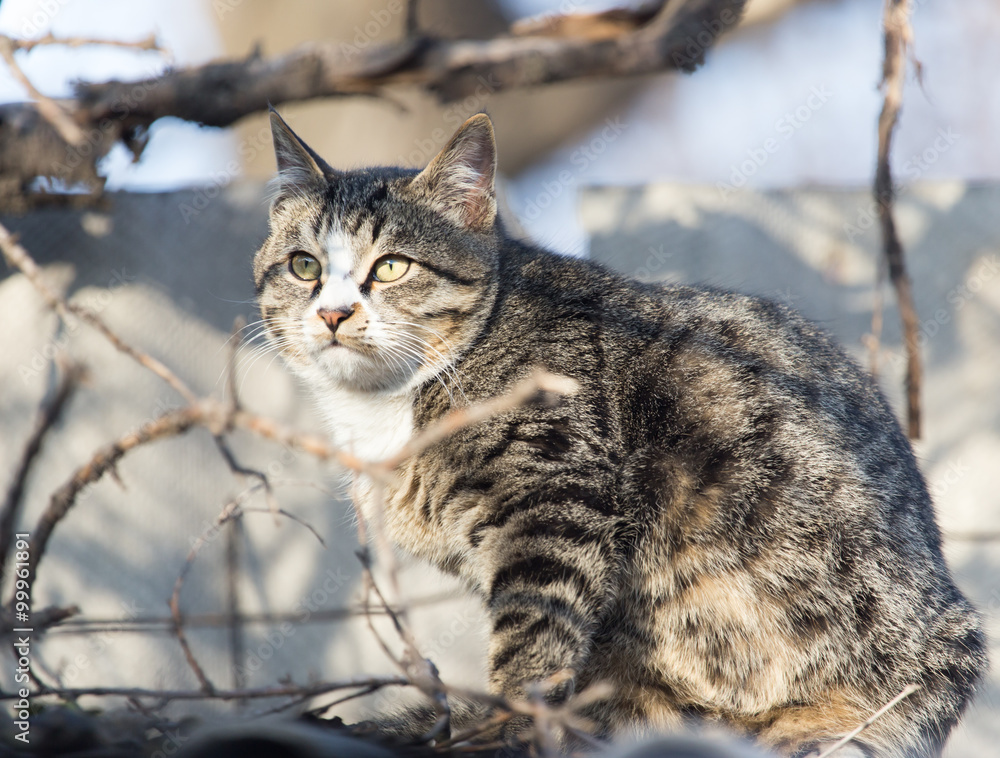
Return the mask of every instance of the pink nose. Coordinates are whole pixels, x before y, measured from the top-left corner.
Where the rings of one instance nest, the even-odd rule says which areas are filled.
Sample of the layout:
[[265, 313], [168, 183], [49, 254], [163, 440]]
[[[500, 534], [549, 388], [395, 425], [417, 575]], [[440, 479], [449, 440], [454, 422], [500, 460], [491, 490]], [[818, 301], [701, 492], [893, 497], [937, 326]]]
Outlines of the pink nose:
[[317, 310], [317, 314], [327, 325], [331, 332], [335, 333], [340, 322], [350, 317], [354, 312], [354, 306], [347, 309], [333, 309], [321, 308]]

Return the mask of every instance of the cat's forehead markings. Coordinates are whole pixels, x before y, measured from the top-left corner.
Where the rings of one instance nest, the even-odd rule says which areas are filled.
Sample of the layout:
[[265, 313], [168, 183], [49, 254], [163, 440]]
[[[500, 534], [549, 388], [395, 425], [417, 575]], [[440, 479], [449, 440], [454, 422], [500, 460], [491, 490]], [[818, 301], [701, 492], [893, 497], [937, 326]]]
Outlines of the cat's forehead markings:
[[321, 244], [327, 256], [329, 273], [331, 277], [343, 278], [349, 276], [353, 269], [354, 257], [346, 234], [336, 226], [331, 226], [321, 240]]

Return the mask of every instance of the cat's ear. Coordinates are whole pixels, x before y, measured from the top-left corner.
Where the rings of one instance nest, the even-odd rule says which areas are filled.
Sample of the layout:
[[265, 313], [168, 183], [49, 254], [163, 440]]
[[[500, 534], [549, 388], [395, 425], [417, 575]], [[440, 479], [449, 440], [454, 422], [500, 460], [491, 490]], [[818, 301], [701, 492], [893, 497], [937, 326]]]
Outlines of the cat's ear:
[[486, 230], [492, 227], [496, 219], [497, 209], [495, 194], [496, 148], [492, 124], [487, 114], [481, 113], [468, 119], [459, 129], [449, 143], [413, 181], [411, 186], [425, 195], [432, 205], [461, 226], [469, 229]]
[[275, 179], [276, 191], [276, 199], [323, 184], [337, 174], [322, 158], [299, 138], [273, 107], [270, 107], [270, 122], [278, 172]]

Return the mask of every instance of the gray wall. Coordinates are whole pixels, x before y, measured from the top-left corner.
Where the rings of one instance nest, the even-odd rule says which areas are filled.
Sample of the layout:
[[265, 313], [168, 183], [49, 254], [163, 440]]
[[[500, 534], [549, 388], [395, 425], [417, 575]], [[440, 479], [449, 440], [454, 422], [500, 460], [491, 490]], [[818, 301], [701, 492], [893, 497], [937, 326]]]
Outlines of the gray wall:
[[[221, 393], [231, 324], [238, 314], [255, 320], [249, 263], [266, 229], [261, 186], [236, 184], [217, 197], [201, 190], [158, 195], [113, 195], [107, 214], [54, 209], [4, 221], [77, 302], [91, 304], [121, 335], [169, 364], [200, 393]], [[133, 617], [166, 617], [168, 597], [189, 549], [227, 502], [248, 486], [228, 471], [203, 430], [137, 450], [120, 464], [121, 486], [108, 478], [87, 491], [56, 531], [34, 589], [35, 606], [79, 604], [83, 617], [108, 621], [100, 635], [79, 635], [72, 623], [51, 632], [35, 649], [36, 660], [68, 685], [196, 686], [173, 637], [163, 629], [123, 632]], [[871, 206], [866, 191], [722, 192], [712, 187], [667, 185], [636, 189], [589, 189], [580, 199], [581, 217], [591, 236], [591, 256], [639, 278], [715, 284], [785, 300], [834, 332], [860, 360], [868, 360], [860, 339], [869, 330], [878, 234], [864, 219]], [[937, 184], [919, 186], [901, 199], [899, 215], [924, 331], [926, 437], [916, 447], [937, 500], [945, 531], [1000, 530], [1000, 496], [995, 481], [1000, 448], [1000, 252], [1000, 188]], [[299, 524], [248, 513], [240, 543], [239, 599], [245, 613], [295, 613], [293, 622], [246, 625], [246, 649], [234, 658], [223, 629], [198, 627], [190, 633], [195, 652], [219, 687], [233, 684], [233, 663], [253, 669], [248, 683], [263, 685], [289, 674], [298, 679], [393, 672], [362, 622], [304, 622], [305, 609], [347, 608], [358, 596], [355, 531], [349, 507], [337, 495], [338, 475], [303, 455], [238, 434], [233, 442], [243, 461], [290, 482], [278, 490], [280, 505], [314, 525], [328, 543], [325, 549]], [[116, 352], [86, 325], [61, 329], [22, 276], [0, 279], [0, 377], [3, 386], [0, 486], [4, 486], [51, 378], [47, 363], [57, 345], [89, 364], [92, 375], [47, 441], [31, 477], [19, 529], [30, 531], [53, 491], [100, 447], [182, 401], [169, 388]], [[457, 599], [413, 609], [418, 638], [452, 684], [481, 685], [485, 644], [481, 613], [474, 601]], [[271, 355], [245, 352], [240, 381], [245, 406], [308, 431], [319, 431], [301, 390]], [[1000, 631], [1000, 545], [953, 539], [945, 547], [960, 584], [985, 609], [994, 639]], [[187, 580], [182, 606], [188, 614], [223, 612], [226, 604], [226, 531], [204, 547]], [[951, 745], [950, 756], [985, 754], [1000, 740], [1000, 685], [994, 678]], [[901, 380], [898, 319], [887, 289], [881, 383], [899, 409]], [[453, 583], [424, 568], [405, 565], [404, 596], [417, 599], [457, 591]], [[0, 686], [9, 687], [10, 668], [4, 666]]]

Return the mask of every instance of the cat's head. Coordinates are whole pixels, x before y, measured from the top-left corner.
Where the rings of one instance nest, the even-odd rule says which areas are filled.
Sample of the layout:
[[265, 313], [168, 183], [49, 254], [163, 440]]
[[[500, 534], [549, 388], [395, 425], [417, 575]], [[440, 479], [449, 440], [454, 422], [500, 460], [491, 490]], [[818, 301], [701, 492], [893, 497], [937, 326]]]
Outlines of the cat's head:
[[295, 371], [311, 382], [369, 392], [405, 392], [448, 369], [480, 330], [495, 300], [499, 237], [494, 186], [496, 154], [492, 125], [485, 113], [470, 118], [424, 171], [389, 168], [338, 171], [331, 168], [272, 110], [271, 123], [278, 169], [270, 215], [270, 234], [254, 259], [254, 274], [259, 304], [267, 336]]

